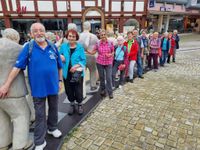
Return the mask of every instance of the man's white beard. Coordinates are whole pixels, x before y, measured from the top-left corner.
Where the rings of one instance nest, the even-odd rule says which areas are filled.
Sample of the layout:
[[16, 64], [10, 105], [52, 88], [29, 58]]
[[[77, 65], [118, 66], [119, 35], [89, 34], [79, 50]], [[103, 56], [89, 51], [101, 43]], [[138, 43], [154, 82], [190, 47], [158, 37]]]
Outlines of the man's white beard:
[[44, 36], [42, 37], [36, 37], [36, 39], [35, 40], [40, 43], [45, 41], [45, 37]]

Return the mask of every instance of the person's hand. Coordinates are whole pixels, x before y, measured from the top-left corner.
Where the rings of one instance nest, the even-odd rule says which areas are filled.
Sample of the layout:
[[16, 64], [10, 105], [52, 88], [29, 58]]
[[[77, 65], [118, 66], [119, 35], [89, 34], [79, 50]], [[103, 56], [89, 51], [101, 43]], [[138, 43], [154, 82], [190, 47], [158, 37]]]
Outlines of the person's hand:
[[107, 53], [104, 55], [108, 58], [112, 57], [112, 53]]
[[141, 52], [141, 58], [145, 57], [144, 56], [143, 52], [142, 54]]
[[5, 98], [8, 94], [9, 88], [9, 86], [8, 86], [4, 84], [4, 85], [0, 87], [0, 99], [1, 99]]
[[60, 55], [62, 62], [65, 62], [66, 60], [64, 56], [62, 55]]
[[60, 92], [63, 86], [63, 83], [61, 82], [59, 82], [59, 90]]
[[74, 73], [76, 71], [77, 67], [71, 67], [70, 72]]

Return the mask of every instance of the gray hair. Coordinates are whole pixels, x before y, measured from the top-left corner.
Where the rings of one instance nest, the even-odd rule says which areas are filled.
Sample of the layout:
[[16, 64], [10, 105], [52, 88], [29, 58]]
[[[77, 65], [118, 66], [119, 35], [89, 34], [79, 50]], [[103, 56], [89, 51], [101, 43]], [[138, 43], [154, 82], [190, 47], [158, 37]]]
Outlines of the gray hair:
[[2, 38], [7, 38], [17, 43], [19, 43], [20, 37], [19, 33], [15, 30], [11, 28], [6, 28], [8, 29], [5, 29], [2, 36], [4, 37]]
[[179, 33], [177, 32], [179, 31], [175, 30], [172, 32]]
[[87, 21], [83, 23], [83, 29], [85, 30], [89, 30], [87, 31], [91, 30], [91, 23], [88, 21]]
[[73, 23], [69, 23], [68, 26], [68, 30], [72, 29], [76, 31], [77, 31], [77, 25]]
[[165, 31], [164, 36], [168, 36], [168, 34], [170, 33], [166, 32]]
[[99, 34], [104, 33], [107, 35], [107, 31], [104, 29], [100, 29], [99, 32]]
[[56, 40], [56, 35], [54, 33], [50, 32], [46, 32], [45, 35], [47, 39], [54, 43]]
[[30, 28], [31, 33], [32, 33], [34, 28], [36, 25], [40, 25], [43, 29], [45, 33], [45, 28], [43, 24], [39, 22], [35, 23], [33, 23]]
[[107, 36], [110, 37], [114, 37], [114, 32], [113, 31], [109, 31], [108, 33], [107, 31]]

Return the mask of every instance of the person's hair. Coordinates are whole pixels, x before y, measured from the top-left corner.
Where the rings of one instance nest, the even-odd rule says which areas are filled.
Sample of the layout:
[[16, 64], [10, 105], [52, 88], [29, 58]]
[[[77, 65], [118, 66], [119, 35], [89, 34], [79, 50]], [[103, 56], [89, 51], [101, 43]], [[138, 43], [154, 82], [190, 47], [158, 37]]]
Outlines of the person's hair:
[[133, 32], [132, 31], [128, 31], [127, 34], [127, 35], [132, 34], [133, 36]]
[[107, 33], [105, 29], [100, 29], [99, 32], [99, 34], [104, 33], [107, 35]]
[[171, 32], [169, 32], [168, 35], [173, 35], [173, 33]]
[[108, 37], [114, 37], [114, 32], [112, 31], [108, 31], [107, 34]]
[[20, 37], [19, 33], [15, 30], [11, 28], [6, 28], [8, 29], [5, 29], [2, 36], [4, 37], [2, 38], [7, 38], [15, 42], [19, 43]]
[[122, 41], [124, 41], [125, 40], [123, 36], [119, 36], [118, 35], [117, 40]]
[[159, 33], [157, 32], [152, 33], [154, 34], [158, 34], [159, 36]]
[[56, 43], [56, 35], [54, 33], [50, 32], [46, 32], [45, 35], [47, 39], [54, 43], [55, 41]]
[[33, 23], [30, 28], [30, 31], [32, 34], [34, 26], [38, 24], [39, 25], [41, 25], [45, 33], [45, 28], [43, 24], [39, 22], [35, 22], [37, 23]]
[[76, 36], [76, 41], [80, 40], [79, 39], [79, 36], [77, 31], [73, 29], [71, 29], [67, 31], [65, 35], [66, 39], [68, 39], [69, 32], [70, 33], [71, 33]]
[[83, 23], [83, 30], [89, 30], [87, 31], [91, 30], [91, 23], [88, 21], [87, 21]]
[[176, 30], [172, 31], [178, 33], [178, 31]]
[[68, 30], [74, 29], [73, 30], [77, 31], [77, 25], [74, 23], [69, 23], [68, 26]]
[[166, 32], [165, 31], [164, 36], [168, 36], [169, 34], [170, 33]]

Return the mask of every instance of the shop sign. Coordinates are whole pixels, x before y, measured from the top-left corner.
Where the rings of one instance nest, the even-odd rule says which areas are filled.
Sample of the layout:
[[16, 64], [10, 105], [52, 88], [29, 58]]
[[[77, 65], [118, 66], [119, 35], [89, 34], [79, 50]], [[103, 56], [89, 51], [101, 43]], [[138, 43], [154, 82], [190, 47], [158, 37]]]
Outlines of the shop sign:
[[172, 8], [170, 7], [161, 6], [160, 9], [160, 11], [164, 12], [162, 11], [166, 12], [165, 11], [169, 12], [172, 11]]
[[155, 7], [155, 0], [149, 0], [149, 8]]
[[191, 0], [191, 6], [193, 6], [197, 5], [197, 0]]

